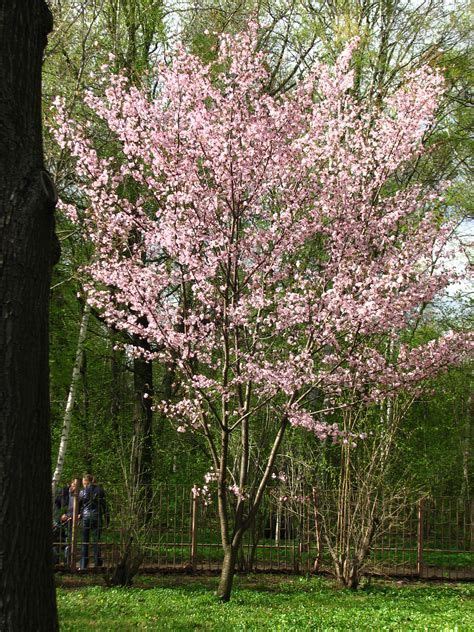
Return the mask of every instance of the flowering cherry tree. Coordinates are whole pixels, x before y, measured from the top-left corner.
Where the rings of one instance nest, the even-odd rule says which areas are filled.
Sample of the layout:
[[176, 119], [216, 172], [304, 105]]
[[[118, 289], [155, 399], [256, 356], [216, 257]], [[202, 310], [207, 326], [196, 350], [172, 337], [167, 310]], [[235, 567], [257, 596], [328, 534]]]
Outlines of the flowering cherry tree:
[[[65, 211], [82, 226], [95, 251], [88, 269], [88, 299], [109, 323], [147, 342], [149, 351], [134, 350], [175, 366], [183, 397], [162, 407], [180, 432], [202, 432], [208, 442], [217, 488], [222, 541], [225, 557], [219, 593], [223, 600], [229, 599], [237, 550], [262, 501], [287, 426], [299, 426], [323, 439], [337, 439], [340, 432], [326, 415], [354, 401], [377, 401], [401, 389], [416, 389], [420, 382], [459, 358], [467, 348], [466, 339], [453, 332], [415, 349], [396, 343], [396, 353], [387, 353], [386, 340], [396, 341], [420, 309], [448, 284], [453, 273], [433, 266], [447, 242], [452, 227], [440, 221], [440, 191], [428, 191], [417, 185], [397, 191], [393, 178], [423, 152], [422, 137], [432, 121], [444, 83], [430, 67], [420, 68], [377, 109], [359, 104], [352, 98], [351, 44], [332, 67], [318, 64], [290, 94], [271, 97], [263, 91], [268, 72], [263, 52], [256, 52], [256, 27], [252, 25], [245, 34], [221, 37], [217, 61], [209, 67], [181, 48], [175, 54], [172, 65], [158, 67], [158, 86], [154, 98], [127, 83], [125, 76], [107, 76], [103, 97], [89, 91], [85, 102], [95, 115], [83, 129], [67, 118], [63, 104], [57, 101], [57, 142], [76, 157], [77, 186], [84, 201], [84, 212], [64, 204]], [[263, 411], [271, 412], [273, 435], [270, 447], [257, 446], [258, 461], [252, 455], [253, 425]], [[99, 152], [94, 139], [98, 119], [103, 120], [116, 146], [114, 152]], [[314, 410], [314, 392], [323, 393], [320, 407]]]

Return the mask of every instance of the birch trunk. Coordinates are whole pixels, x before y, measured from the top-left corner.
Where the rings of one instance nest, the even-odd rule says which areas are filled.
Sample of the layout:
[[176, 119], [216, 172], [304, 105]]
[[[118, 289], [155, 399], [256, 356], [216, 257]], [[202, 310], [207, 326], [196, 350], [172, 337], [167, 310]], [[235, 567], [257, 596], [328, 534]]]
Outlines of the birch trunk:
[[69, 437], [72, 417], [80, 375], [84, 357], [84, 345], [87, 332], [90, 315], [90, 307], [86, 302], [81, 321], [77, 345], [75, 361], [73, 368], [71, 382], [65, 410], [56, 466], [53, 476], [52, 483], [52, 496], [54, 500], [58, 483], [62, 475], [64, 463]]

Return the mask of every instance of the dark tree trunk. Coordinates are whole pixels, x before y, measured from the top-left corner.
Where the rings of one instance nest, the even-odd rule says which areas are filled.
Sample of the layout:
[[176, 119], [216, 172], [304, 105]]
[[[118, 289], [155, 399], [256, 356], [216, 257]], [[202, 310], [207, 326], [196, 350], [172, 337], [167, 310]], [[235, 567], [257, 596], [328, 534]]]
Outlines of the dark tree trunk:
[[29, 631], [54, 631], [58, 629], [52, 566], [51, 465], [49, 414], [48, 330], [48, 306], [51, 267], [58, 258], [59, 251], [54, 235], [55, 190], [49, 175], [44, 171], [41, 120], [41, 73], [42, 55], [53, 21], [44, 0], [0, 0], [0, 630], [10, 632]]
[[114, 439], [114, 440], [118, 440], [121, 431], [120, 416], [122, 405], [122, 394], [124, 389], [123, 380], [123, 370], [122, 366], [123, 362], [123, 352], [113, 348], [114, 344], [114, 340], [112, 337], [112, 345], [110, 362], [111, 376], [112, 380], [111, 384], [110, 399], [110, 407], [111, 427]]
[[150, 508], [152, 475], [153, 475], [153, 438], [152, 433], [153, 415], [152, 406], [153, 384], [153, 367], [151, 362], [147, 362], [142, 358], [135, 358], [133, 367], [134, 377], [134, 429], [135, 451], [135, 476], [139, 487], [143, 489], [143, 496], [147, 515]]
[[82, 389], [82, 431], [83, 435], [82, 448], [82, 456], [85, 466], [86, 472], [94, 472], [95, 468], [94, 461], [94, 449], [91, 443], [91, 438], [93, 434], [93, 428], [91, 428], [90, 411], [90, 403], [87, 374], [88, 364], [87, 355], [84, 349], [81, 369]]

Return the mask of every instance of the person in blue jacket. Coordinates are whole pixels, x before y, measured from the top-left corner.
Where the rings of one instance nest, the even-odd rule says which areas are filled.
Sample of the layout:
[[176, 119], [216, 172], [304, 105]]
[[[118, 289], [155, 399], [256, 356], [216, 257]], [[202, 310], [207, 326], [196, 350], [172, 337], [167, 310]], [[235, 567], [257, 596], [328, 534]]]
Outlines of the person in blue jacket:
[[99, 543], [103, 526], [108, 526], [109, 520], [109, 514], [104, 491], [101, 486], [97, 485], [93, 476], [85, 473], [82, 480], [83, 488], [79, 493], [79, 510], [82, 521], [82, 541], [81, 558], [79, 568], [81, 571], [87, 569], [89, 562], [89, 544], [92, 540], [93, 546], [94, 563], [97, 568], [103, 565]]

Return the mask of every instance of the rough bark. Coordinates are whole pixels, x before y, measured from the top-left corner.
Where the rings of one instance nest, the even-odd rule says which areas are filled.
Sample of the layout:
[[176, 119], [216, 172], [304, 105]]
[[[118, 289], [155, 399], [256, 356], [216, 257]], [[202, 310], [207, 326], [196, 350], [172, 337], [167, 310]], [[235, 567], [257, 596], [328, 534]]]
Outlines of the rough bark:
[[54, 235], [55, 188], [48, 174], [44, 171], [41, 117], [41, 73], [42, 55], [52, 23], [51, 14], [43, 0], [0, 0], [0, 456], [0, 629], [9, 632], [36, 630], [49, 632], [58, 630], [52, 566], [51, 468], [50, 451], [48, 344], [48, 306], [51, 268], [60, 253]]

